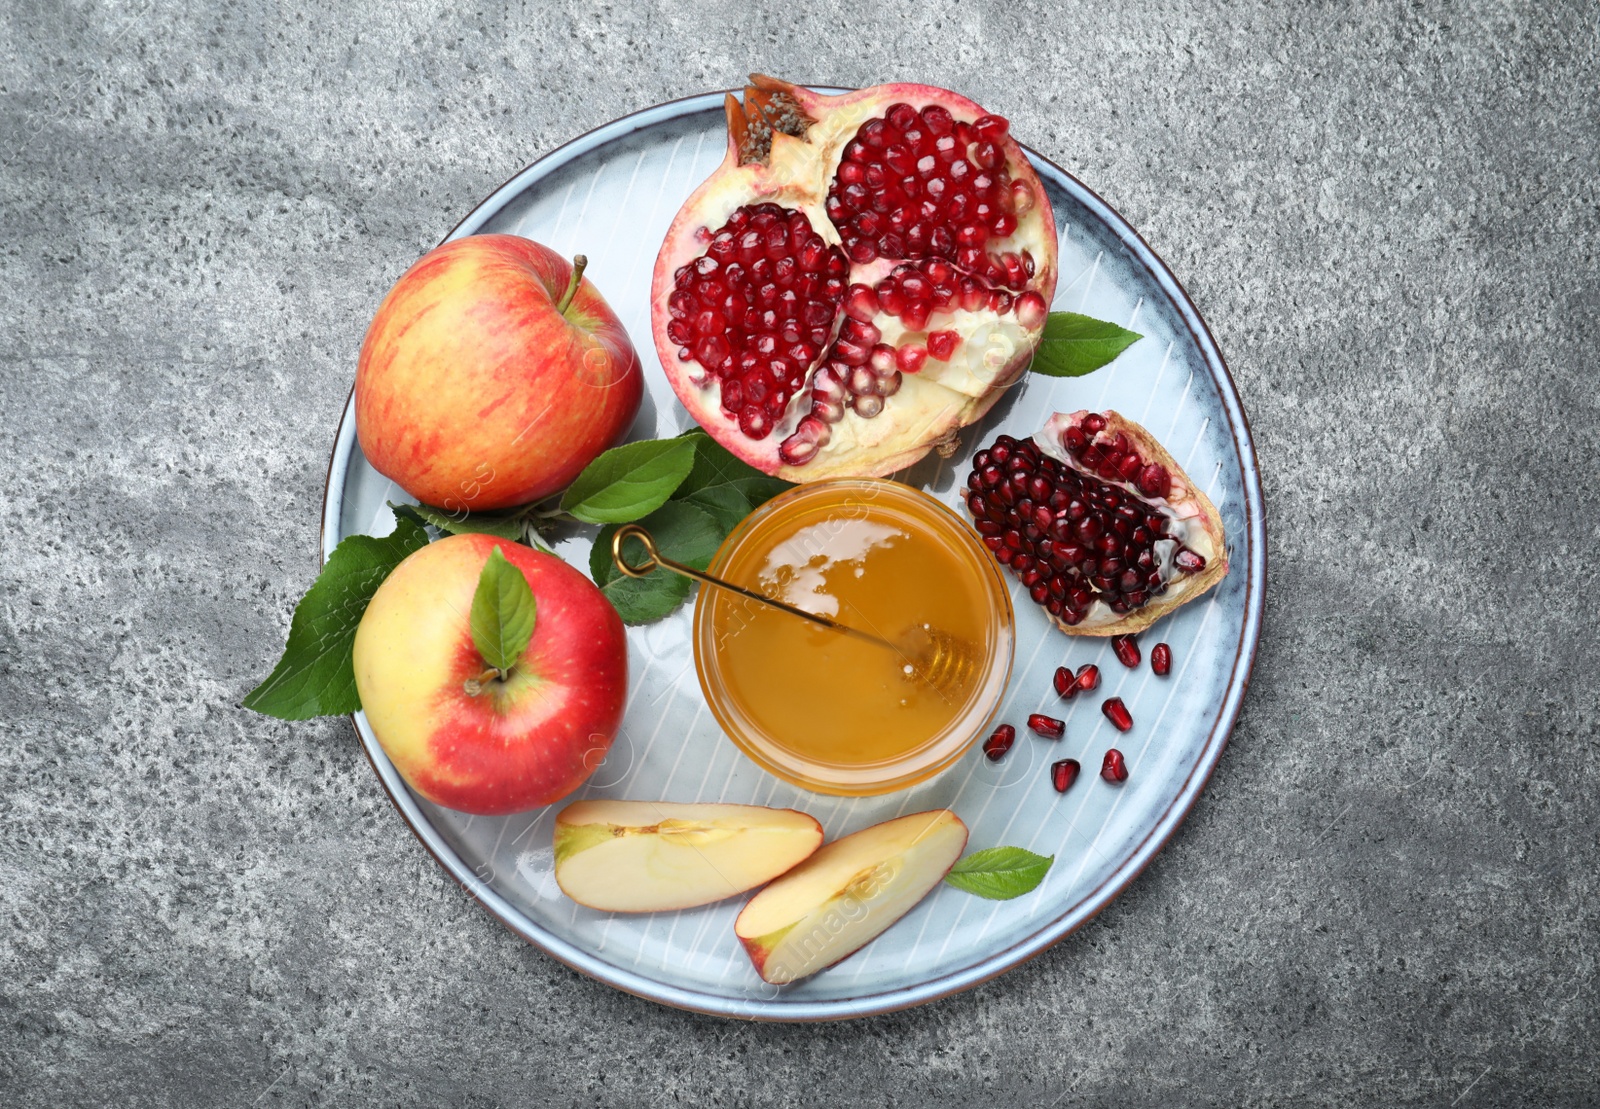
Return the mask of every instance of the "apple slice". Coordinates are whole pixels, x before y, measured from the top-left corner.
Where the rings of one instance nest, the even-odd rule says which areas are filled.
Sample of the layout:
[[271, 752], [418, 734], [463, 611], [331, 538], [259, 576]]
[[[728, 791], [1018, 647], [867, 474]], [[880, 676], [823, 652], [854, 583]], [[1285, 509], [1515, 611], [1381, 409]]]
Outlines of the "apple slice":
[[639, 912], [681, 909], [719, 901], [769, 881], [814, 853], [824, 836], [816, 819], [795, 810], [731, 804], [685, 804], [637, 801], [589, 800], [570, 804], [557, 815], [554, 833], [555, 877], [562, 890], [576, 902], [602, 911]]
[[735, 931], [761, 977], [769, 983], [787, 984], [833, 965], [860, 949], [900, 919], [936, 886], [962, 854], [969, 834], [963, 822], [950, 810], [932, 810], [887, 821], [832, 842], [758, 893], [744, 908], [735, 922]]

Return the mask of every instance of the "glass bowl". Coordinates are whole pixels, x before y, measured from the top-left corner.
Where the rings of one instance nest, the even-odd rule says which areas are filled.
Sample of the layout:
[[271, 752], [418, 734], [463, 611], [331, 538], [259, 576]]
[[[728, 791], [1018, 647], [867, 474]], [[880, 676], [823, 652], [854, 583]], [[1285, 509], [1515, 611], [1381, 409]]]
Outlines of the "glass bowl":
[[[770, 570], [774, 558], [789, 558], [801, 536], [812, 566], [834, 566], [834, 556], [846, 558], [861, 520], [890, 532], [914, 554], [917, 544], [938, 544], [919, 565], [943, 567], [946, 576], [929, 584], [959, 597], [977, 628], [970, 675], [947, 722], [925, 739], [914, 737], [903, 751], [855, 761], [806, 751], [779, 736], [787, 730], [779, 720], [757, 718], [762, 711], [737, 693], [731, 667], [741, 666], [731, 653], [751, 648], [750, 637], [740, 638], [753, 602], [724, 590], [702, 586], [695, 606], [693, 640], [694, 662], [706, 700], [722, 729], [743, 753], [769, 772], [803, 790], [842, 796], [878, 795], [906, 788], [932, 777], [958, 760], [991, 723], [1004, 694], [1014, 656], [1014, 616], [1010, 595], [998, 567], [970, 526], [949, 508], [915, 488], [891, 480], [847, 478], [807, 483], [767, 501], [746, 518], [719, 547], [708, 569], [712, 575], [771, 596], [776, 588]], [[799, 706], [827, 691], [808, 692], [805, 654], [779, 660], [771, 669], [771, 682], [799, 683], [793, 692], [779, 691]], [[834, 616], [803, 590], [782, 598], [807, 609]], [[906, 612], [908, 628], [919, 619], [919, 612]], [[855, 623], [849, 612], [838, 612], [842, 623]], [[803, 624], [802, 617], [778, 615]]]

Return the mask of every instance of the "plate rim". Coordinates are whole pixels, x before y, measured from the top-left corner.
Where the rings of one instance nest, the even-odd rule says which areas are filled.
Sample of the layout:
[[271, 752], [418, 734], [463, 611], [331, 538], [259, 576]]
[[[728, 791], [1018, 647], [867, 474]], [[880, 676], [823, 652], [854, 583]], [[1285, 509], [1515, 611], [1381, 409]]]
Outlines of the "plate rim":
[[[566, 966], [627, 994], [674, 1008], [725, 1018], [791, 1023], [852, 1019], [889, 1013], [936, 1001], [987, 982], [1035, 957], [1077, 931], [1110, 905], [1149, 865], [1192, 811], [1226, 748], [1252, 674], [1260, 637], [1267, 574], [1264, 494], [1253, 438], [1236, 384], [1212, 332], [1182, 284], [1140, 234], [1118, 211], [1072, 174], [1031, 147], [1022, 146], [1041, 176], [1049, 177], [1111, 230], [1177, 309], [1216, 384], [1241, 467], [1246, 532], [1250, 543], [1241, 631], [1220, 710], [1200, 754], [1178, 792], [1119, 867], [1088, 894], [1023, 939], [982, 957], [967, 967], [906, 986], [833, 1000], [793, 1000], [726, 997], [668, 983], [609, 963], [545, 929], [498, 893], [447, 843], [417, 803], [358, 713], [348, 716], [371, 766], [402, 820], [439, 866], [510, 932]], [[524, 166], [482, 200], [450, 230], [440, 243], [471, 235], [531, 184], [593, 150], [657, 123], [714, 109], [733, 88], [664, 101], [617, 118], [581, 134]], [[353, 381], [338, 424], [328, 465], [318, 546], [320, 567], [331, 553], [328, 538], [338, 531], [350, 458], [355, 446]], [[822, 92], [851, 91], [834, 86], [811, 86]]]

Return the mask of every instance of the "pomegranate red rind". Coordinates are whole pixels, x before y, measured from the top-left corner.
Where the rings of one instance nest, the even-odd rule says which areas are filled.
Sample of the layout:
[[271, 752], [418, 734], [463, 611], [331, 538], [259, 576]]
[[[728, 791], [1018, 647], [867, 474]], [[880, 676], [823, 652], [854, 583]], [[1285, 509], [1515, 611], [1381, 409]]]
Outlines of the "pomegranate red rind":
[[966, 504], [987, 547], [1007, 566], [1059, 627], [1070, 635], [1124, 636], [1144, 629], [1169, 612], [1206, 592], [1225, 576], [1229, 564], [1220, 514], [1165, 449], [1143, 428], [1116, 413], [1055, 414], [1035, 438], [1019, 442], [1005, 435], [974, 457]]
[[691, 195], [672, 224], [657, 260], [652, 289], [652, 331], [667, 378], [692, 416], [736, 457], [790, 481], [889, 474], [954, 441], [959, 429], [982, 417], [1024, 370], [1040, 337], [1056, 281], [1056, 229], [1044, 189], [1002, 120], [955, 93], [925, 85], [894, 84], [831, 97], [757, 75], [741, 101], [728, 98], [729, 146], [722, 166]]

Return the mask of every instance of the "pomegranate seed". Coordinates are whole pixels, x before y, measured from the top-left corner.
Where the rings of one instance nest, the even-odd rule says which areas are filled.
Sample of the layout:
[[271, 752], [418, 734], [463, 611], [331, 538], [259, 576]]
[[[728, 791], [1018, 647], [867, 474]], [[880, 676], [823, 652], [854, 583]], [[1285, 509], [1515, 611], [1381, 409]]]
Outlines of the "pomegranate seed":
[[1042, 737], [1057, 740], [1063, 736], [1065, 728], [1064, 721], [1041, 714], [1036, 713], [1030, 715], [1027, 722], [1029, 729]]
[[987, 758], [991, 761], [999, 761], [1007, 753], [1014, 743], [1016, 735], [1014, 727], [1008, 724], [1001, 724], [984, 743], [982, 749]]
[[1098, 667], [1093, 664], [1085, 664], [1078, 672], [1076, 679], [1077, 686], [1080, 691], [1089, 692], [1097, 689], [1100, 683], [1100, 673]]
[[1053, 788], [1059, 793], [1065, 793], [1077, 779], [1081, 769], [1081, 765], [1078, 760], [1069, 758], [1056, 761], [1050, 765], [1050, 777]]
[[753, 403], [748, 403], [740, 410], [738, 421], [741, 430], [747, 437], [758, 440], [764, 438], [772, 432], [772, 421], [763, 407]]
[[785, 463], [791, 465], [802, 465], [811, 460], [820, 449], [827, 444], [831, 436], [829, 424], [814, 414], [802, 418], [793, 433], [780, 444], [779, 455]]
[[1071, 670], [1065, 666], [1056, 668], [1053, 679], [1053, 684], [1056, 692], [1063, 700], [1071, 700], [1076, 694], [1078, 690], [1077, 681]]
[[841, 336], [835, 343], [833, 347], [833, 356], [848, 366], [852, 367], [865, 365], [870, 357], [871, 353], [871, 347], [849, 341]]
[[1133, 724], [1131, 715], [1120, 697], [1114, 697], [1105, 701], [1102, 705], [1102, 712], [1111, 723], [1120, 731], [1126, 732], [1130, 730]]
[[1172, 657], [1169, 645], [1163, 642], [1156, 645], [1151, 651], [1151, 669], [1157, 676], [1165, 676], [1170, 673]]
[[1123, 782], [1128, 778], [1129, 774], [1124, 757], [1118, 749], [1112, 748], [1105, 753], [1100, 773], [1101, 777], [1108, 782], [1117, 783]]
[[915, 345], [910, 345], [897, 348], [895, 356], [897, 366], [903, 373], [914, 374], [920, 371], [926, 362], [929, 353], [925, 348]]
[[980, 141], [991, 142], [999, 142], [1008, 134], [1009, 122], [1003, 117], [992, 115], [982, 115], [972, 124], [972, 130]]
[[852, 318], [862, 322], [870, 323], [880, 309], [878, 297], [872, 288], [862, 284], [851, 285], [847, 292], [844, 304], [845, 312]]
[[972, 152], [970, 156], [973, 162], [981, 168], [992, 170], [997, 169], [1003, 161], [1003, 155], [998, 147], [992, 142], [981, 142], [974, 145]]
[[955, 350], [960, 341], [960, 335], [952, 330], [942, 330], [933, 332], [928, 336], [927, 347], [928, 354], [940, 361], [948, 361]]
[[1187, 573], [1195, 573], [1204, 569], [1206, 562], [1204, 557], [1186, 547], [1180, 547], [1174, 557], [1174, 564], [1180, 570]]
[[1141, 658], [1141, 653], [1133, 634], [1113, 636], [1110, 642], [1114, 652], [1121, 663], [1129, 668], [1137, 668]]
[[1171, 489], [1170, 475], [1165, 468], [1157, 464], [1145, 465], [1138, 475], [1138, 484], [1140, 491], [1150, 498], [1165, 499], [1170, 495]]
[[1024, 327], [1032, 329], [1042, 327], [1048, 315], [1048, 307], [1039, 293], [1030, 291], [1025, 293], [1015, 301], [1014, 310], [1019, 323]]
[[939, 105], [930, 105], [922, 109], [921, 114], [923, 124], [932, 135], [939, 136], [950, 134], [955, 129], [955, 123], [949, 111]]

